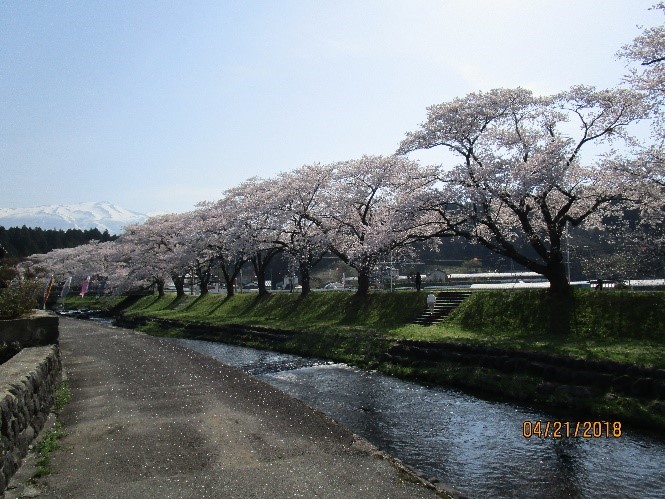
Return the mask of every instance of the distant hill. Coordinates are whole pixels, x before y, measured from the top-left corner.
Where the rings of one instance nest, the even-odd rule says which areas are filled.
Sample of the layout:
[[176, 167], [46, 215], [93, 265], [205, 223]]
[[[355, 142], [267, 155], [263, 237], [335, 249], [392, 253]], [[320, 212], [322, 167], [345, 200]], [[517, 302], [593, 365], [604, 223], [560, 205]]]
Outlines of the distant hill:
[[67, 230], [72, 229], [86, 230], [95, 228], [102, 232], [107, 231], [111, 234], [120, 234], [126, 225], [143, 222], [147, 219], [146, 215], [119, 207], [108, 202], [90, 202], [67, 205], [60, 205], [40, 206], [28, 208], [0, 208], [0, 225], [6, 228], [27, 226], [34, 228]]

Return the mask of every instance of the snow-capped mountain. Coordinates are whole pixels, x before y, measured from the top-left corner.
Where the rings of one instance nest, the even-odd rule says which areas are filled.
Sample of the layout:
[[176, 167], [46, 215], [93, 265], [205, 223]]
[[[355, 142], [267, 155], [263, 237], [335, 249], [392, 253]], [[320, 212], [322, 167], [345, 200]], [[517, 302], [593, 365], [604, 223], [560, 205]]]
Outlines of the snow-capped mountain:
[[147, 219], [146, 215], [122, 208], [107, 202], [90, 202], [67, 205], [60, 205], [40, 206], [28, 208], [0, 208], [0, 225], [6, 228], [15, 226], [40, 227], [44, 229], [86, 229], [97, 228], [101, 231], [107, 230], [112, 234], [120, 234], [124, 226], [135, 223], [141, 223]]

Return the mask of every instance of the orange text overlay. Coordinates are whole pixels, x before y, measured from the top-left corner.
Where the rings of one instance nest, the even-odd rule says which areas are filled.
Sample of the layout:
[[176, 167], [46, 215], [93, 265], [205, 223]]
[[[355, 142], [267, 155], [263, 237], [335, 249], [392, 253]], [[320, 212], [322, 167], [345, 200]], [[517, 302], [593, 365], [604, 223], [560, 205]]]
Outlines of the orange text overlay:
[[582, 421], [578, 422], [558, 421], [523, 421], [522, 426], [524, 438], [551, 438], [555, 439], [568, 438], [620, 438], [622, 435], [622, 423], [617, 421], [612, 422], [606, 421]]

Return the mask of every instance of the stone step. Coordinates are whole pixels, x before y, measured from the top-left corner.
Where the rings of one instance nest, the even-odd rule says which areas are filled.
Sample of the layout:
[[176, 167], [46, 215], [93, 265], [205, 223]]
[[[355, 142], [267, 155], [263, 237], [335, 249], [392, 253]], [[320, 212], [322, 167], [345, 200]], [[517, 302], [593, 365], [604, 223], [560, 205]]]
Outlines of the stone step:
[[434, 305], [433, 312], [430, 312], [429, 307], [418, 317], [413, 322], [413, 323], [427, 326], [441, 322], [468, 297], [472, 293], [469, 291], [455, 292], [439, 292], [436, 296], [436, 302]]

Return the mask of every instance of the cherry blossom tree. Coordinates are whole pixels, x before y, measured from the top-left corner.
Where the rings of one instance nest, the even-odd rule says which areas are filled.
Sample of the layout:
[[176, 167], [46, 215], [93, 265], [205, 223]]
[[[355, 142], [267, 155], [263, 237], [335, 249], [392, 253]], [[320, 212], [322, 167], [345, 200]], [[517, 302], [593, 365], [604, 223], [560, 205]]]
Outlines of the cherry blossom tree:
[[[633, 143], [627, 127], [648, 114], [648, 108], [637, 92], [623, 89], [599, 90], [585, 86], [578, 86], [553, 96], [537, 97], [525, 89], [496, 89], [486, 93], [473, 93], [458, 99], [429, 107], [427, 119], [416, 132], [409, 133], [398, 149], [401, 154], [440, 146], [455, 158], [455, 164], [441, 169], [442, 184], [424, 204], [423, 209], [437, 212], [443, 227], [439, 234], [459, 236], [478, 243], [547, 278], [553, 295], [559, 298], [568, 296], [569, 288], [563, 256], [567, 227], [599, 222], [605, 215], [620, 214], [625, 202], [641, 199], [644, 186], [639, 183], [630, 184], [624, 171], [616, 167], [622, 157], [613, 147]], [[589, 157], [582, 158], [582, 151], [589, 151]]]
[[187, 237], [187, 229], [189, 225], [189, 219], [187, 215], [176, 215], [172, 214], [152, 217], [143, 223], [127, 226], [123, 234], [118, 240], [118, 250], [119, 258], [128, 266], [130, 273], [129, 280], [133, 279], [137, 282], [147, 282], [149, 286], [156, 286], [159, 296], [164, 296], [164, 286], [167, 278], [171, 277], [176, 287], [179, 296], [184, 294], [184, 275], [188, 269], [195, 269], [198, 262], [200, 271], [203, 275], [205, 263], [197, 259], [195, 248]]
[[217, 208], [229, 214], [231, 224], [225, 228], [236, 242], [236, 246], [252, 265], [257, 278], [259, 296], [267, 295], [266, 282], [266, 272], [271, 260], [284, 249], [277, 243], [283, 223], [284, 215], [282, 211], [275, 209], [273, 199], [275, 195], [275, 181], [268, 179], [252, 178], [225, 192], [225, 196], [217, 203]]
[[331, 164], [332, 178], [321, 194], [321, 202], [315, 211], [307, 215], [322, 231], [332, 252], [358, 272], [358, 295], [366, 295], [369, 289], [371, 275], [375, 270], [379, 259], [391, 251], [401, 249], [415, 238], [423, 235], [424, 226], [417, 219], [422, 214], [411, 210], [415, 200], [419, 199], [435, 180], [434, 171], [404, 157], [390, 156], [364, 156], [360, 159]]
[[[660, 25], [646, 29], [630, 43], [626, 45], [619, 51], [618, 55], [629, 63], [629, 72], [625, 79], [632, 87], [644, 92], [653, 107], [657, 111], [654, 115], [659, 142], [662, 141], [665, 128], [665, 116], [660, 110], [665, 102], [665, 25]], [[665, 14], [665, 3], [661, 2], [651, 8], [661, 14]]]
[[310, 273], [313, 266], [318, 263], [328, 250], [327, 238], [320, 228], [313, 220], [314, 213], [321, 212], [322, 193], [331, 186], [333, 168], [325, 165], [305, 165], [294, 171], [280, 174], [273, 187], [272, 201], [276, 211], [283, 213], [283, 216], [273, 218], [280, 225], [275, 227], [280, 232], [275, 243], [284, 249], [290, 260], [299, 271], [303, 296], [311, 291], [310, 278]]
[[[652, 199], [653, 203], [643, 203], [639, 211], [639, 224], [628, 234], [622, 233], [618, 243], [623, 250], [620, 256], [624, 261], [633, 262], [632, 268], [653, 269], [665, 272], [665, 205], [662, 201], [665, 197], [665, 26], [661, 24], [655, 27], [647, 28], [629, 44], [625, 45], [617, 54], [629, 63], [629, 72], [624, 79], [628, 84], [642, 93], [651, 110], [652, 130], [651, 141], [642, 144], [641, 152], [635, 160], [625, 162], [621, 165], [634, 182], [644, 183], [650, 188], [642, 194]], [[658, 14], [665, 14], [665, 3], [661, 2], [651, 8]], [[643, 266], [644, 262], [651, 262], [650, 266]], [[635, 255], [640, 255], [639, 261], [635, 261]]]
[[98, 287], [104, 285], [105, 292], [122, 291], [130, 288], [127, 278], [128, 274], [126, 266], [121, 260], [121, 250], [114, 241], [104, 242], [94, 241], [77, 247], [52, 250], [48, 253], [31, 255], [21, 266], [20, 272], [23, 274], [32, 275], [43, 278], [52, 274], [56, 283], [64, 282], [67, 277], [72, 277], [75, 284], [80, 285], [89, 275]]
[[[44, 254], [35, 254], [31, 255], [24, 261], [18, 265], [18, 275], [36, 277], [42, 280], [53, 274], [55, 284], [65, 281], [66, 277], [81, 278], [87, 272], [91, 272], [81, 264], [81, 258], [82, 252], [80, 248], [68, 248], [56, 249]], [[85, 246], [94, 247], [94, 243]]]
[[[98, 289], [102, 287], [105, 294], [118, 294], [131, 292], [141, 287], [134, 284], [130, 277], [129, 265], [123, 259], [123, 248], [115, 241], [107, 241], [109, 242], [93, 243], [78, 247], [79, 253], [78, 259], [80, 262], [81, 267], [84, 271], [82, 275], [86, 274], [91, 276], [93, 281], [97, 283]], [[101, 288], [99, 292], [101, 295]]]
[[170, 277], [176, 289], [177, 296], [184, 296], [185, 275], [193, 270], [197, 262], [197, 248], [191, 233], [192, 226], [190, 213], [182, 214], [168, 214], [151, 217], [143, 223], [128, 227], [120, 240], [118, 247], [118, 252], [127, 263], [133, 276], [140, 280], [147, 278], [150, 283], [156, 284], [159, 292], [163, 293], [163, 286], [166, 279]]
[[206, 231], [207, 227], [201, 209], [193, 212], [152, 217], [145, 222], [127, 227], [125, 232], [117, 241], [100, 244], [95, 243], [64, 250], [56, 250], [46, 255], [34, 255], [31, 259], [31, 268], [41, 269], [41, 273], [55, 273], [62, 276], [98, 274], [108, 281], [108, 289], [120, 292], [131, 292], [155, 286], [160, 296], [164, 296], [164, 283], [169, 276], [173, 281], [179, 296], [184, 295], [185, 275], [191, 272], [197, 275], [201, 284], [201, 292], [205, 295], [210, 277], [212, 261], [219, 257], [214, 234]]
[[209, 293], [209, 286], [213, 273], [213, 267], [216, 261], [215, 255], [210, 246], [210, 241], [213, 236], [208, 230], [206, 222], [208, 217], [203, 210], [199, 209], [172, 217], [171, 228], [174, 232], [167, 241], [168, 246], [171, 252], [170, 257], [172, 278], [177, 287], [176, 278], [184, 284], [186, 274], [190, 273], [194, 282], [194, 275], [202, 296]]
[[232, 297], [235, 293], [235, 288], [237, 280], [245, 264], [249, 262], [254, 250], [251, 239], [246, 233], [244, 225], [238, 222], [236, 214], [236, 207], [229, 198], [223, 198], [215, 202], [200, 202], [194, 213], [192, 225], [196, 231], [199, 244], [205, 249], [215, 265], [221, 272], [225, 282], [227, 296]]
[[[665, 127], [665, 26], [661, 24], [655, 27], [645, 29], [642, 34], [621, 49], [618, 54], [622, 58], [629, 64], [625, 81], [633, 88], [641, 92], [651, 109], [650, 117], [652, 121], [652, 141], [646, 144], [642, 143], [643, 149], [642, 153], [636, 160], [624, 164], [625, 169], [638, 179], [645, 179], [653, 185], [659, 188], [665, 187], [665, 154], [664, 149]], [[665, 14], [665, 3], [661, 2], [651, 8], [661, 14]], [[655, 189], [654, 194], [661, 196], [663, 192], [659, 189]]]
[[189, 212], [181, 214], [170, 214], [150, 218], [144, 223], [152, 225], [150, 233], [156, 248], [162, 252], [164, 260], [164, 267], [174, 284], [178, 298], [184, 295], [184, 286], [187, 273], [197, 266], [202, 267], [198, 273], [202, 273], [208, 258], [200, 256], [203, 251], [196, 236], [196, 226], [193, 222], [193, 212]]

